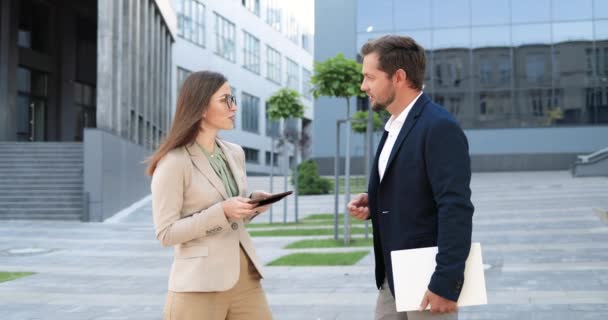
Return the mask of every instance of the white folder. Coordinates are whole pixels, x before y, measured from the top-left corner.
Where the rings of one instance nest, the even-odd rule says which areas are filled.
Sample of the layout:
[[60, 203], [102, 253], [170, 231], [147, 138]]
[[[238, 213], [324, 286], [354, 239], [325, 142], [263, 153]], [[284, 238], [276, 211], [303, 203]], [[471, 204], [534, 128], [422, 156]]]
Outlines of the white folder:
[[[401, 312], [406, 311], [414, 311], [418, 310], [436, 266], [436, 262], [435, 258], [438, 251], [437, 247], [424, 248], [404, 250], [397, 250], [391, 252], [394, 285], [397, 311]], [[487, 295], [480, 243], [472, 243], [469, 255], [466, 262], [463, 286], [457, 303], [459, 307], [463, 306], [482, 305], [487, 304]]]

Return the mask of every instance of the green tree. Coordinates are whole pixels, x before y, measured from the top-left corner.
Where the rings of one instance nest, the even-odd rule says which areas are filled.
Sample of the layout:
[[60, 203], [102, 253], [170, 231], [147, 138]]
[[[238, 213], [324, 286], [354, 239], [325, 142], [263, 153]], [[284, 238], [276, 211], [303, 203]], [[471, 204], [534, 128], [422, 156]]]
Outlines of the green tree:
[[[342, 98], [346, 100], [346, 119], [350, 119], [350, 99], [353, 97], [365, 97], [365, 93], [360, 90], [361, 81], [362, 83], [361, 65], [354, 60], [345, 58], [341, 53], [320, 63], [315, 63], [313, 76], [311, 78], [311, 83], [313, 86], [312, 93], [315, 98], [323, 96]], [[346, 154], [345, 157], [345, 203], [350, 202], [350, 134], [346, 134], [345, 141]], [[350, 241], [350, 216], [345, 209], [344, 230], [344, 241], [347, 246]], [[346, 132], [351, 133], [351, 125], [349, 121], [346, 122]]]
[[[268, 107], [267, 111], [268, 117], [272, 120], [284, 120], [283, 132], [281, 138], [281, 143], [283, 151], [284, 159], [287, 159], [287, 142], [294, 144], [294, 162], [297, 162], [298, 149], [306, 138], [301, 136], [298, 131], [288, 127], [284, 124], [286, 119], [299, 119], [303, 117], [304, 113], [304, 106], [301, 102], [299, 93], [293, 89], [287, 88], [281, 88], [267, 99]], [[298, 177], [297, 170], [295, 170], [295, 195], [294, 199], [295, 203], [295, 221], [298, 222]], [[287, 223], [287, 208], [286, 201], [284, 205], [283, 222]], [[287, 189], [287, 172], [284, 172], [284, 188]]]
[[[356, 133], [364, 133], [367, 131], [368, 111], [357, 111], [353, 116], [352, 131]], [[373, 131], [379, 131], [382, 129], [387, 118], [384, 113], [389, 113], [384, 110], [382, 111], [373, 113]]]

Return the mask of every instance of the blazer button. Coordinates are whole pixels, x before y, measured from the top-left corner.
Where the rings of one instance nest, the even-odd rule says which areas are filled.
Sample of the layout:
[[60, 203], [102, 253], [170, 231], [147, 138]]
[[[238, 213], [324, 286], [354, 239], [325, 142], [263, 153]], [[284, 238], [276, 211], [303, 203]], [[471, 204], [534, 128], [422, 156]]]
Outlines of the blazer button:
[[233, 230], [237, 230], [238, 228], [238, 224], [235, 222], [234, 221], [231, 225], [231, 227]]

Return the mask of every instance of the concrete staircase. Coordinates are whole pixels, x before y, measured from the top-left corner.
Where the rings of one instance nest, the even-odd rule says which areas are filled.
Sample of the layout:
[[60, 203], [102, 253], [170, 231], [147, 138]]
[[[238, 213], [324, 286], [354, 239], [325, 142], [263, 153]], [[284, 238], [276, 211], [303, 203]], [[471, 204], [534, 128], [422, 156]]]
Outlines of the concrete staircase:
[[83, 212], [83, 150], [82, 143], [72, 142], [0, 142], [0, 219], [35, 219], [58, 220], [79, 220]]
[[607, 147], [587, 155], [582, 155], [578, 156], [576, 161], [572, 167], [572, 176], [577, 177], [608, 176], [608, 147]]

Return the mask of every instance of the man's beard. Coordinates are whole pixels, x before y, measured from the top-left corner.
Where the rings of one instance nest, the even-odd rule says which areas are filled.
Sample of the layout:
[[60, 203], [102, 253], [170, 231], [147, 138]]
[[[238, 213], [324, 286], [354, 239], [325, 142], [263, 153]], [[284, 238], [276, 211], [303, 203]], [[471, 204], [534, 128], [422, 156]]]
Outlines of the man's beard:
[[383, 102], [381, 102], [377, 100], [372, 104], [372, 110], [376, 112], [384, 110], [388, 107], [387, 106], [394, 102], [395, 98], [395, 91], [391, 92], [387, 100]]

